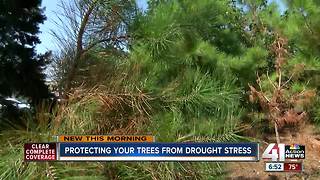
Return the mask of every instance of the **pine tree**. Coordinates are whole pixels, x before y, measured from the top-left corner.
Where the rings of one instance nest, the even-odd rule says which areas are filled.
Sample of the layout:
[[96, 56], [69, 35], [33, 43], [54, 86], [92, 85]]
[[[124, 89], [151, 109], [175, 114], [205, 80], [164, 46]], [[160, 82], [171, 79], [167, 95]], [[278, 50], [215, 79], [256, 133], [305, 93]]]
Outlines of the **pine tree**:
[[42, 72], [46, 64], [46, 58], [49, 54], [43, 55], [37, 55], [35, 51], [35, 45], [40, 42], [37, 36], [39, 29], [38, 25], [45, 20], [45, 16], [43, 15], [43, 11], [40, 7], [41, 1], [37, 0], [28, 1], [16, 0], [9, 1], [5, 0], [0, 0], [0, 40], [1, 38], [0, 47], [0, 104], [11, 106], [4, 98], [12, 96], [13, 95], [27, 98], [33, 105], [43, 99], [51, 97], [48, 88], [45, 84], [45, 74]]
[[295, 64], [299, 64], [302, 67], [300, 71], [298, 80], [293, 87], [300, 90], [310, 89], [317, 90], [317, 96], [313, 98], [314, 100], [313, 108], [309, 108], [308, 110], [311, 114], [311, 120], [319, 124], [320, 120], [319, 115], [320, 115], [319, 106], [320, 108], [319, 98], [320, 80], [319, 82], [320, 74], [320, 33], [319, 29], [320, 25], [319, 17], [320, 13], [320, 5], [319, 1], [313, 0], [309, 1], [305, 1], [293, 0], [291, 1], [287, 0], [286, 3], [288, 7], [285, 18], [286, 26], [284, 26], [284, 33], [288, 36], [291, 47], [291, 51], [294, 55], [290, 63], [289, 68], [292, 68]]
[[[318, 64], [317, 57], [313, 47], [314, 43], [306, 38], [307, 32], [310, 32], [306, 19], [307, 11], [312, 11], [312, 1], [302, 3], [302, 1], [289, 1], [288, 8], [282, 15], [276, 3], [267, 4], [265, 1], [261, 2], [256, 2], [248, 1], [247, 5], [249, 9], [247, 13], [253, 23], [251, 29], [252, 36], [254, 41], [268, 49], [268, 58], [269, 66], [265, 70], [257, 74], [257, 83], [250, 87], [251, 91], [250, 100], [254, 101], [258, 99], [259, 105], [262, 110], [264, 120], [274, 123], [277, 134], [277, 128], [281, 128], [287, 125], [296, 125], [305, 122], [312, 111], [311, 108], [315, 102], [316, 93], [315, 84], [310, 83], [312, 79], [312, 75], [308, 74], [310, 68], [314, 70], [318, 69], [316, 64]], [[307, 9], [302, 7], [310, 5]], [[308, 37], [314, 36], [309, 33]], [[309, 44], [308, 48], [305, 44]]]

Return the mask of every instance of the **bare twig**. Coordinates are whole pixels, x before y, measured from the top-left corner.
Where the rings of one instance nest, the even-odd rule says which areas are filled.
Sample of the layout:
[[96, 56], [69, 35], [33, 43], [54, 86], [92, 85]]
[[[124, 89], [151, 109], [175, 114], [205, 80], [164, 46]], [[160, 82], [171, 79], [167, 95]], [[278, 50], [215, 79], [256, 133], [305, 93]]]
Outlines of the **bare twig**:
[[[267, 77], [270, 83], [274, 88], [275, 90], [276, 88], [276, 87], [272, 81], [271, 80], [268, 74], [268, 70], [266, 74], [267, 74]], [[262, 90], [262, 89], [261, 88], [261, 90]]]
[[280, 144], [280, 139], [278, 131], [278, 126], [276, 122], [274, 122], [275, 131], [277, 144]]

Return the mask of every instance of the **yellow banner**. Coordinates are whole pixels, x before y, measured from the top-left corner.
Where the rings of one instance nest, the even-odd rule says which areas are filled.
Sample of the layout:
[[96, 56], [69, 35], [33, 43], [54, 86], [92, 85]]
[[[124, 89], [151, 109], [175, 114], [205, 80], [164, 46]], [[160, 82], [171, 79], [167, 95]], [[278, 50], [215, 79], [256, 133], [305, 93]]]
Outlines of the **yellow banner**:
[[58, 141], [61, 142], [155, 142], [155, 140], [154, 136], [144, 135], [84, 135], [86, 136], [80, 135], [81, 136], [75, 135], [61, 135], [63, 136], [58, 136]]

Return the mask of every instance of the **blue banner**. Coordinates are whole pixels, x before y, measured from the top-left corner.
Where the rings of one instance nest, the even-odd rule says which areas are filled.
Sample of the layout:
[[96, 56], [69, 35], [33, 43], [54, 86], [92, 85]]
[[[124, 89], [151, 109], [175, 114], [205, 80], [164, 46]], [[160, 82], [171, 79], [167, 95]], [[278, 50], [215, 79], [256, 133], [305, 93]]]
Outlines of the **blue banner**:
[[75, 161], [73, 160], [85, 161], [159, 161], [259, 161], [259, 153], [258, 149], [259, 145], [256, 143], [59, 143], [59, 153], [58, 160]]

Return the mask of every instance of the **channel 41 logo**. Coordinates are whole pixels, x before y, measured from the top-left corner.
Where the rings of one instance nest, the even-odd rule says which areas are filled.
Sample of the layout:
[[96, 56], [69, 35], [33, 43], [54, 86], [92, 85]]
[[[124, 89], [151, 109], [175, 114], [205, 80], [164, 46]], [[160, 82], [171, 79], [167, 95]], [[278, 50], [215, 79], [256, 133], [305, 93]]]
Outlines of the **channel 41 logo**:
[[277, 161], [284, 161], [287, 159], [305, 159], [305, 147], [304, 145], [292, 144], [293, 145], [278, 144], [272, 143], [268, 145], [268, 146], [265, 150], [262, 155], [262, 158], [266, 160]]

